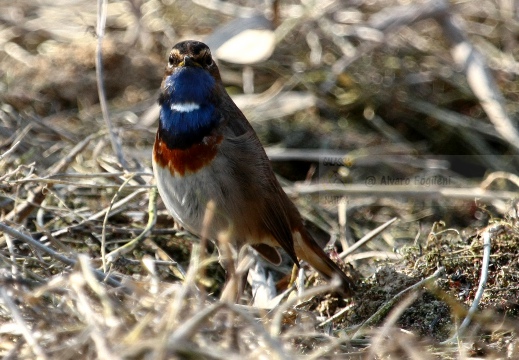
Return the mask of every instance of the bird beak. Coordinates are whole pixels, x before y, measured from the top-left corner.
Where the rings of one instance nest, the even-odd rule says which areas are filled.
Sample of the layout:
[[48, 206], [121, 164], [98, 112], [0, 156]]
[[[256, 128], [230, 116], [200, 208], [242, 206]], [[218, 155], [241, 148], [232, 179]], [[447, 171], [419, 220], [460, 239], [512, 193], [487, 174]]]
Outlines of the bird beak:
[[198, 67], [202, 67], [191, 57], [186, 55], [184, 58], [184, 59], [179, 65], [179, 67], [193, 67], [197, 66]]

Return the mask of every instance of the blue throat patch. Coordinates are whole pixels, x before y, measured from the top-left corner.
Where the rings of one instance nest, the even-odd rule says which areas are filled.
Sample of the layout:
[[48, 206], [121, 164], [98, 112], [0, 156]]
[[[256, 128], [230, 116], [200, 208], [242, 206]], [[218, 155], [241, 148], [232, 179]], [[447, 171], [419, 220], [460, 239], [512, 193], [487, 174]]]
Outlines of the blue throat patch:
[[[186, 149], [197, 143], [201, 142], [205, 136], [209, 135], [219, 122], [218, 112], [215, 108], [215, 100], [212, 94], [215, 81], [211, 75], [201, 68], [188, 67], [177, 69], [174, 73], [166, 78], [163, 91], [159, 99], [160, 108], [159, 135], [170, 149]], [[171, 108], [173, 105], [194, 103], [200, 107], [187, 112], [182, 112]]]

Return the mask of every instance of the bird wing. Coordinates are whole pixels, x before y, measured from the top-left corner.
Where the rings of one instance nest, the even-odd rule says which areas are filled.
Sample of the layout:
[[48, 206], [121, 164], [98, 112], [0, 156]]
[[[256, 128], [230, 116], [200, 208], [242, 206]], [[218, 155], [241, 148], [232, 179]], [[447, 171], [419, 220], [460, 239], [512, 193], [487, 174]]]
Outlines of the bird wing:
[[[252, 127], [243, 114], [227, 95], [223, 100], [222, 107], [225, 111], [221, 125], [225, 140], [221, 150], [232, 162], [230, 167], [231, 171], [235, 172], [234, 177], [240, 179], [239, 188], [235, 191], [241, 191], [245, 199], [250, 198], [255, 209], [248, 209], [257, 219], [255, 226], [259, 227], [260, 231], [269, 235], [283, 248], [294, 262], [298, 265], [298, 260], [294, 248], [290, 217], [287, 211], [294, 206], [285, 194], [275, 176], [265, 151]], [[268, 261], [270, 254], [265, 254]], [[228, 151], [228, 156], [224, 153]], [[259, 197], [260, 193], [264, 197]], [[260, 254], [262, 253], [260, 246]]]
[[[264, 150], [254, 132], [250, 131], [235, 138], [225, 137], [225, 141], [229, 146], [222, 146], [221, 151], [228, 149], [234, 153], [233, 162], [230, 167], [234, 173], [234, 178], [239, 179], [239, 188], [234, 190], [240, 192], [243, 199], [250, 204], [250, 208], [246, 209], [256, 221], [251, 225], [255, 228], [255, 233], [260, 235], [264, 234], [273, 238], [273, 243], [282, 247], [296, 264], [298, 263], [293, 244], [290, 218], [287, 212], [291, 205], [276, 179]], [[258, 252], [263, 253], [261, 247]], [[264, 256], [269, 260], [270, 256]]]

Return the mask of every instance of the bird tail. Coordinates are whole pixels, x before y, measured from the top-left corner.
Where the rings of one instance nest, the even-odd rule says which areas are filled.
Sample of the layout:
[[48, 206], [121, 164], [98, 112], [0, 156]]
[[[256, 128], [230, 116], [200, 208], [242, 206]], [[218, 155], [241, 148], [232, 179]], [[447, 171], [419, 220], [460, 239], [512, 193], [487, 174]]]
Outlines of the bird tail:
[[328, 280], [335, 276], [339, 276], [342, 282], [341, 291], [345, 296], [350, 296], [353, 294], [354, 284], [353, 280], [342, 271], [336, 263], [332, 261], [324, 251], [307, 232], [306, 230], [294, 232], [294, 246], [296, 254], [298, 258], [307, 262], [308, 263]]

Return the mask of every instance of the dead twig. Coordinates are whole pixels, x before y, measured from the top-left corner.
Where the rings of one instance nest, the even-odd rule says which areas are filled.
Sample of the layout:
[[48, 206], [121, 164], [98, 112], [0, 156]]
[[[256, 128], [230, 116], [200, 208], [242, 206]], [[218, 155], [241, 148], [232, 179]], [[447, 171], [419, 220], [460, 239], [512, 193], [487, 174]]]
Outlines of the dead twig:
[[111, 210], [114, 204], [117, 197], [125, 186], [130, 182], [133, 176], [129, 176], [119, 188], [112, 198], [112, 199], [104, 217], [102, 227], [101, 250], [101, 255], [103, 268], [103, 272], [107, 272], [106, 246], [106, 227]]
[[96, 33], [97, 37], [96, 58], [96, 76], [99, 99], [103, 118], [108, 128], [109, 132], [112, 149], [122, 167], [126, 169], [126, 164], [119, 139], [114, 129], [108, 110], [104, 85], [104, 74], [102, 61], [103, 57], [102, 47], [105, 30], [107, 7], [107, 0], [98, 0], [97, 23], [97, 28]]
[[347, 195], [352, 196], [401, 197], [402, 196], [419, 199], [455, 199], [476, 200], [486, 202], [491, 202], [496, 199], [507, 200], [518, 196], [518, 192], [508, 191], [491, 191], [482, 189], [479, 187], [461, 188], [449, 187], [441, 187], [434, 186], [426, 187], [399, 185], [375, 185], [371, 186], [358, 184], [296, 184], [293, 186], [284, 186], [283, 189], [289, 194], [332, 196], [343, 196]]
[[344, 259], [360, 247], [372, 239], [383, 231], [397, 220], [398, 218], [395, 217], [375, 229], [374, 229], [368, 233], [353, 245], [349, 247], [338, 256], [342, 259]]
[[15, 133], [8, 139], [0, 145], [0, 146], [4, 147], [4, 144], [10, 143], [11, 145], [9, 149], [4, 153], [0, 155], [0, 161], [10, 154], [21, 144], [23, 139], [29, 132], [34, 127], [34, 123], [31, 123], [21, 130]]
[[190, 339], [196, 332], [200, 327], [201, 323], [205, 321], [223, 307], [226, 306], [226, 302], [217, 302], [207, 307], [190, 318], [179, 327], [177, 329], [173, 334], [171, 334], [168, 340], [168, 344], [171, 346], [175, 346], [176, 344], [180, 344]]
[[32, 349], [37, 359], [42, 359], [44, 360], [49, 358], [45, 353], [43, 349], [35, 338], [33, 333], [18, 310], [17, 306], [15, 304], [7, 293], [5, 286], [0, 289], [0, 295], [3, 300], [4, 304], [11, 314], [14, 320], [19, 327], [24, 338]]
[[[18, 205], [6, 215], [5, 220], [19, 223], [29, 215], [35, 207], [39, 206], [42, 203], [46, 196], [44, 192], [46, 185], [40, 185], [30, 192], [26, 201]], [[91, 134], [73, 148], [66, 156], [51, 167], [48, 172], [48, 176], [62, 172], [73, 162], [76, 156], [83, 151], [92, 140], [101, 134]]]
[[311, 288], [303, 292], [303, 294], [290, 299], [286, 302], [280, 305], [276, 310], [271, 324], [270, 331], [271, 336], [275, 336], [281, 333], [281, 327], [284, 314], [287, 310], [301, 301], [303, 301], [316, 295], [333, 291], [339, 288], [340, 282], [338, 278], [333, 278], [328, 284]]
[[[375, 359], [383, 355], [383, 351], [384, 347], [383, 345], [384, 340], [389, 341], [393, 340], [391, 335], [391, 331], [394, 327], [395, 324], [406, 309], [418, 298], [422, 291], [414, 291], [406, 296], [389, 314], [386, 319], [382, 327], [376, 330], [375, 336], [373, 338], [371, 342], [370, 351], [370, 358]], [[428, 359], [430, 358], [427, 354], [423, 354], [422, 359]]]
[[[92, 215], [76, 224], [54, 231], [51, 235], [55, 237], [59, 236], [68, 232], [72, 229], [79, 228], [89, 222], [100, 218], [104, 216], [108, 212], [109, 208], [106, 208]], [[140, 185], [137, 190], [133, 192], [124, 198], [118, 201], [111, 206], [112, 214], [114, 210], [121, 210], [123, 206], [130, 202], [137, 196], [146, 191], [146, 189], [144, 189]], [[47, 240], [47, 236], [44, 236], [39, 240], [43, 241]]]
[[372, 34], [371, 41], [363, 41], [352, 55], [349, 51], [333, 64], [331, 73], [321, 87], [323, 91], [328, 92], [332, 87], [336, 80], [337, 76], [343, 72], [350, 65], [378, 47], [385, 44], [385, 37], [404, 26], [408, 26], [419, 21], [445, 13], [448, 8], [447, 2], [441, 0], [436, 0], [417, 5], [411, 5], [395, 7], [389, 7], [378, 13], [372, 16], [368, 23]]
[[427, 101], [418, 99], [409, 99], [405, 104], [405, 106], [413, 110], [432, 117], [455, 129], [461, 129], [472, 130], [494, 139], [503, 139], [502, 135], [498, 133], [494, 127], [488, 123], [482, 122], [471, 117], [450, 110], [444, 109]]
[[453, 342], [455, 343], [463, 334], [468, 326], [471, 322], [474, 315], [477, 310], [485, 289], [488, 277], [491, 249], [491, 237], [499, 232], [503, 229], [503, 224], [496, 224], [489, 227], [482, 233], [483, 243], [483, 257], [480, 280], [479, 283], [474, 300], [465, 317], [462, 323], [453, 337], [443, 342], [445, 344]]
[[[70, 284], [76, 295], [77, 309], [84, 319], [85, 323], [89, 325], [88, 329], [88, 333], [95, 345], [97, 350], [97, 354], [99, 358], [110, 359], [122, 359], [110, 349], [110, 345], [104, 333], [102, 326], [106, 319], [92, 307], [89, 301], [89, 297], [84, 288], [87, 282], [83, 273], [76, 272], [72, 274]], [[80, 261], [84, 267], [89, 267], [86, 263], [85, 259]]]
[[[72, 259], [65, 256], [57, 252], [38, 241], [29, 236], [24, 234], [13, 228], [7, 225], [3, 222], [0, 222], [0, 230], [44, 252], [59, 261], [71, 267], [75, 266], [77, 262], [77, 259]], [[92, 270], [96, 276], [99, 281], [104, 281], [111, 286], [118, 288], [121, 288], [126, 291], [130, 290], [120, 282], [113, 277], [102, 272], [97, 270]]]
[[148, 221], [146, 226], [138, 236], [127, 243], [106, 255], [106, 261], [109, 265], [111, 263], [121, 256], [131, 251], [138, 245], [140, 241], [144, 239], [155, 225], [157, 218], [157, 210], [156, 205], [158, 192], [156, 187], [151, 188], [149, 193], [148, 214]]
[[457, 17], [445, 12], [436, 17], [443, 30], [446, 37], [452, 44], [451, 51], [454, 60], [462, 69], [465, 73], [468, 83], [496, 130], [508, 143], [512, 147], [519, 152], [519, 133], [512, 121], [509, 117], [507, 112], [504, 98], [489, 70], [484, 57], [470, 42], [466, 36], [461, 24], [461, 20]]
[[385, 303], [372, 315], [363, 323], [360, 326], [352, 337], [352, 339], [356, 339], [363, 335], [368, 327], [373, 325], [379, 322], [389, 311], [394, 305], [410, 292], [422, 287], [431, 282], [437, 280], [442, 274], [445, 268], [440, 267], [430, 276], [403, 290], [397, 294], [390, 300]]
[[519, 176], [515, 174], [502, 171], [498, 171], [491, 173], [480, 183], [480, 187], [483, 189], [487, 189], [495, 180], [500, 179], [505, 179], [509, 181], [519, 188]]

